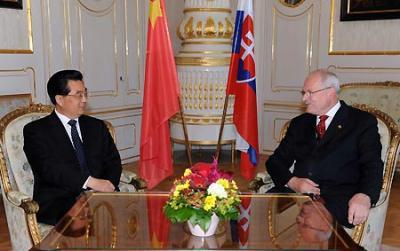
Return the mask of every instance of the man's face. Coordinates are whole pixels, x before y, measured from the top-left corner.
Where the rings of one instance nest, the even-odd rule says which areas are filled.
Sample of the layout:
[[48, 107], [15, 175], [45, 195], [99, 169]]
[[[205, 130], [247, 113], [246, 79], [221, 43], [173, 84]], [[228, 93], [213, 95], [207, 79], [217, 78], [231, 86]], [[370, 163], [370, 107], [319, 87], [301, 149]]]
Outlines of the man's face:
[[317, 74], [312, 74], [305, 80], [304, 85], [302, 90], [304, 94], [302, 98], [303, 102], [307, 105], [306, 112], [315, 115], [323, 115], [328, 112], [330, 108], [336, 104], [337, 100], [335, 89], [332, 87], [324, 87], [321, 81], [321, 77]]
[[63, 96], [59, 95], [56, 96], [57, 104], [57, 111], [58, 111], [66, 116], [71, 119], [77, 118], [84, 113], [87, 101], [87, 89], [86, 89], [83, 81], [77, 80], [68, 80], [68, 86], [70, 91], [67, 95]]

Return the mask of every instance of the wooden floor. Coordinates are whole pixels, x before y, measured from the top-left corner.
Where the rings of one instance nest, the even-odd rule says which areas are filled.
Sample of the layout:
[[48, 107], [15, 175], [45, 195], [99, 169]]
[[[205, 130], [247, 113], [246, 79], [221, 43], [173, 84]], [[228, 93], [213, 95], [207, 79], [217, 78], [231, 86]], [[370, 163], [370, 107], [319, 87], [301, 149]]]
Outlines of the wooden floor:
[[[385, 250], [400, 250], [400, 240], [399, 236], [400, 230], [400, 173], [396, 173], [393, 183], [390, 197], [388, 213], [387, 214], [382, 244], [393, 247]], [[1, 198], [0, 199], [0, 250], [11, 250], [11, 245], [9, 239], [9, 235]], [[157, 191], [169, 191], [174, 179], [182, 175], [184, 170], [188, 166], [185, 163], [175, 160], [174, 175], [168, 178], [152, 190]], [[229, 170], [235, 173], [235, 179], [241, 191], [247, 191], [247, 181], [240, 177], [238, 173], [238, 165], [233, 165], [229, 163], [229, 156], [222, 155], [220, 159], [222, 163], [219, 167], [224, 170]], [[193, 160], [195, 164], [199, 159], [208, 160], [211, 162], [211, 158], [209, 154], [203, 152], [194, 153]], [[264, 171], [264, 164], [267, 157], [263, 155], [260, 160], [260, 163], [257, 168], [257, 171]], [[124, 166], [124, 168], [135, 171], [137, 170], [137, 163], [133, 163]], [[178, 155], [178, 159], [185, 159], [183, 157]]]

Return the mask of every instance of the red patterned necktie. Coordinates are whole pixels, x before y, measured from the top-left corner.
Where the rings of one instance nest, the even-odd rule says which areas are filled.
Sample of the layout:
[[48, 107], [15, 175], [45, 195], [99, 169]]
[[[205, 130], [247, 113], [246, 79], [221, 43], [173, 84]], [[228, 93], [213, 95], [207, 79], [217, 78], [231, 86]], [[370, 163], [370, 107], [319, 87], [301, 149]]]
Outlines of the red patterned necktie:
[[326, 131], [325, 122], [329, 116], [327, 115], [323, 115], [319, 116], [319, 122], [316, 127], [316, 131], [317, 133], [318, 139], [322, 139]]

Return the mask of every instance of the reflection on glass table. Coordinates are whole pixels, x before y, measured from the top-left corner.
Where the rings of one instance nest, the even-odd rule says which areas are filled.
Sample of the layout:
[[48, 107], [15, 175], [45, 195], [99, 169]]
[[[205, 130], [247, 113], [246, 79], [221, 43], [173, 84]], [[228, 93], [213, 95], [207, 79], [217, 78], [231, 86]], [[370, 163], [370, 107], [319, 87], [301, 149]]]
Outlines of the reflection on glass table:
[[241, 196], [240, 216], [238, 220], [226, 221], [220, 221], [215, 235], [208, 237], [198, 237], [191, 235], [186, 224], [182, 223], [171, 224], [163, 213], [163, 207], [169, 196], [167, 193], [88, 193], [82, 195], [71, 209], [43, 241], [31, 250], [64, 250], [73, 249], [108, 250], [112, 249], [127, 250], [140, 250], [163, 249], [173, 250], [192, 249], [231, 249], [268, 250], [272, 249], [327, 250], [355, 250], [360, 249], [334, 220], [326, 210], [319, 202], [313, 201], [307, 196], [299, 195], [268, 194], [264, 195], [246, 194]]

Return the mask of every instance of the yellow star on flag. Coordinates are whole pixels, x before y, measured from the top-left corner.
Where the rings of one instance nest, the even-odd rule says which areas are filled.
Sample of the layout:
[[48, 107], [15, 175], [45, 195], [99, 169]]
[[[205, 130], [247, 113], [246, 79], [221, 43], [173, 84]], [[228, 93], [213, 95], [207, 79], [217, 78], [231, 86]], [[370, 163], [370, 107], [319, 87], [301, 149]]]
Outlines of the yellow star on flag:
[[153, 0], [155, 1], [151, 1], [150, 3], [149, 20], [153, 29], [154, 29], [155, 24], [157, 17], [161, 17], [162, 15], [162, 11], [160, 5], [160, 0]]

